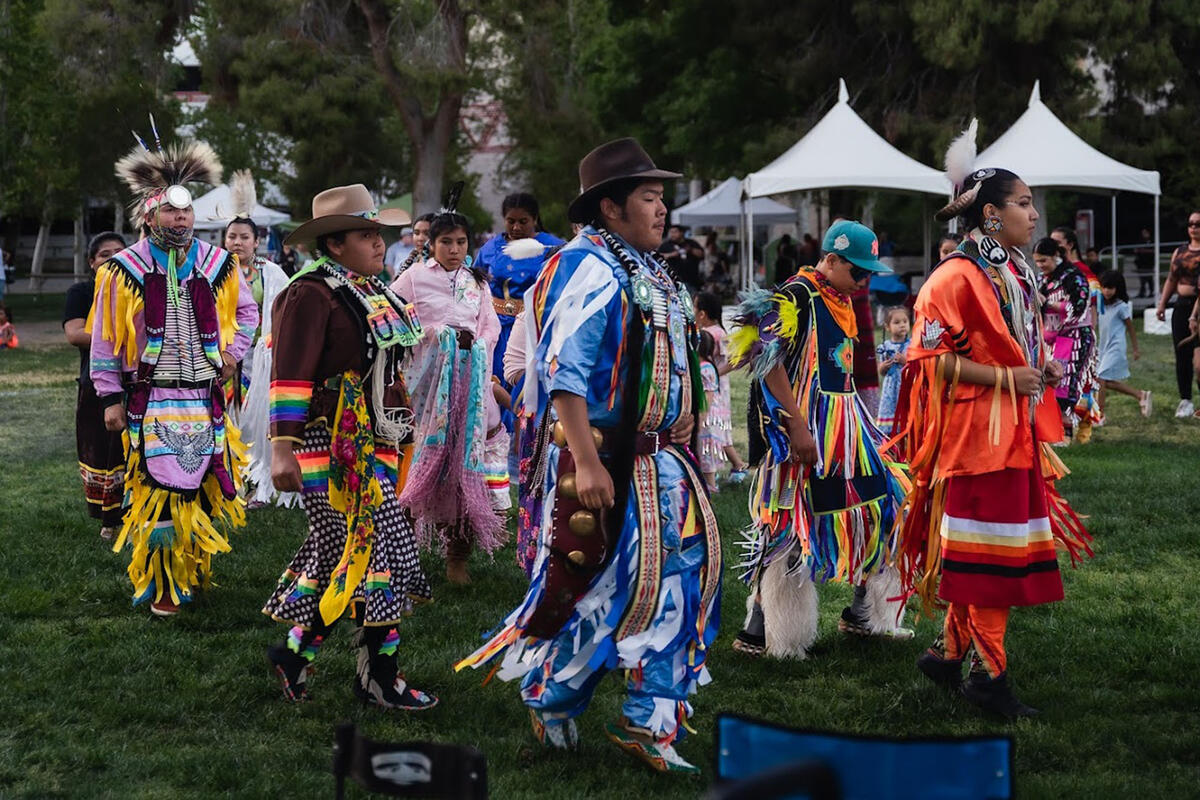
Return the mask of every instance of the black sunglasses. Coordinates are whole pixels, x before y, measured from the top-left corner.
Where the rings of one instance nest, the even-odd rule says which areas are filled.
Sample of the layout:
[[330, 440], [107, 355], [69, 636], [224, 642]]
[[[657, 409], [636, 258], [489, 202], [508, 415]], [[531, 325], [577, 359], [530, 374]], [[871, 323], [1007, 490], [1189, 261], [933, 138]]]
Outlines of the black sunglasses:
[[856, 283], [870, 277], [871, 271], [851, 263], [850, 276]]
[[1192, 227], [1200, 227], [1200, 221], [1188, 221], [1187, 223], [1187, 227], [1191, 228]]

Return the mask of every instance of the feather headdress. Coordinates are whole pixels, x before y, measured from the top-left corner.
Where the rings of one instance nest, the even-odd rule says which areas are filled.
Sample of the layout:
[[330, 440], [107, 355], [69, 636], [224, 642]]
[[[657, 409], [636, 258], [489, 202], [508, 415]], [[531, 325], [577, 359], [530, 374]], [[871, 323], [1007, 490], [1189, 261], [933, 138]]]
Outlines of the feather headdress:
[[115, 164], [115, 173], [129, 188], [133, 195], [129, 213], [136, 224], [140, 224], [141, 217], [146, 209], [155, 205], [151, 202], [171, 186], [185, 186], [191, 183], [220, 184], [223, 168], [214, 150], [206, 143], [193, 141], [167, 146], [151, 152], [139, 139], [139, 145]]
[[977, 153], [977, 139], [978, 119], [973, 117], [967, 129], [954, 139], [948, 148], [945, 157], [945, 174], [953, 186], [954, 200], [935, 214], [936, 219], [945, 221], [959, 216], [972, 205], [977, 197], [983, 180], [994, 174], [994, 170], [974, 170]]
[[461, 198], [465, 185], [465, 181], [457, 181], [451, 187], [443, 202], [439, 215], [444, 214], [456, 213], [458, 204]]
[[251, 218], [257, 205], [256, 187], [250, 170], [242, 169], [234, 172], [231, 177], [230, 188], [233, 218]]

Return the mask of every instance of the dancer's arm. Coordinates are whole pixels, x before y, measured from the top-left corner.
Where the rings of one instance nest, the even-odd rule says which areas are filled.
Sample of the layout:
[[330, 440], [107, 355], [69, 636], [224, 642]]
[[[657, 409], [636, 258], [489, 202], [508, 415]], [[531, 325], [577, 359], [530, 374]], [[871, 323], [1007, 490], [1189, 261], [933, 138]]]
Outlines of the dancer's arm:
[[[950, 352], [942, 361], [942, 378], [953, 380], [956, 363], [960, 382], [994, 387], [999, 376], [1001, 389], [1009, 390], [1009, 372], [1004, 369], [976, 362]], [[1033, 367], [1017, 366], [1010, 368], [1013, 385], [1017, 394], [1025, 396], [1037, 394], [1044, 389], [1045, 384], [1042, 371]]]

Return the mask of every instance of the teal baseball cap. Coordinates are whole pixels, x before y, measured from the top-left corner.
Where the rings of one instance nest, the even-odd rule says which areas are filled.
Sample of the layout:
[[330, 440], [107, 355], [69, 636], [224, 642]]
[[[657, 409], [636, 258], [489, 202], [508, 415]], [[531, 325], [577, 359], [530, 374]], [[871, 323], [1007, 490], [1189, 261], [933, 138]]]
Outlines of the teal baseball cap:
[[829, 227], [822, 240], [822, 250], [842, 257], [858, 267], [875, 273], [889, 274], [894, 271], [878, 259], [879, 250], [878, 239], [871, 229], [857, 221], [839, 220]]

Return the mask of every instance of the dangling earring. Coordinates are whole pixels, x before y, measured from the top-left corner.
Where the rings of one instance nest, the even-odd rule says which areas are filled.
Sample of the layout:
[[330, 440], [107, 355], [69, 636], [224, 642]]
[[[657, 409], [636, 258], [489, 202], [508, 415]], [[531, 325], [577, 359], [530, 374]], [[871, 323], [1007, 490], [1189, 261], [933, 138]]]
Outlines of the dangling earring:
[[984, 232], [989, 235], [994, 235], [1002, 231], [1004, 227], [1002, 220], [996, 215], [986, 217], [983, 221], [982, 227]]

